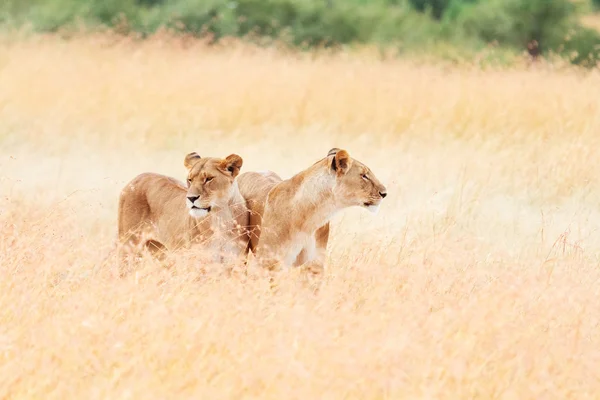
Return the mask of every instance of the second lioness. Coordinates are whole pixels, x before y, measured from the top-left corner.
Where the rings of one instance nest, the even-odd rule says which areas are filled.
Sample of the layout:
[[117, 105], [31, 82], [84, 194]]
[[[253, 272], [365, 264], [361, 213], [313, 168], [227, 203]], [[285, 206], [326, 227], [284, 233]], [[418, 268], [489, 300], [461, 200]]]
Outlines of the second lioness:
[[159, 250], [174, 250], [196, 244], [215, 262], [244, 262], [248, 244], [247, 227], [249, 214], [243, 198], [239, 192], [236, 178], [243, 164], [242, 158], [234, 153], [224, 159], [216, 158], [202, 158], [195, 152], [187, 155], [184, 160], [184, 165], [188, 170], [186, 185], [170, 177], [152, 173], [141, 173], [125, 186], [120, 195], [118, 215], [118, 231], [120, 242], [130, 248], [146, 247], [156, 253]]
[[251, 231], [249, 247], [259, 260], [259, 264], [270, 269], [279, 266], [303, 266], [314, 272], [321, 272], [324, 266], [325, 254], [329, 236], [329, 220], [339, 211], [347, 207], [356, 206], [364, 207], [373, 212], [377, 212], [382, 201], [387, 195], [386, 188], [366, 165], [350, 157], [347, 151], [334, 148], [328, 152], [327, 156], [305, 170], [286, 180], [282, 180], [273, 172], [260, 173], [254, 172], [243, 173], [238, 178], [239, 191], [245, 199], [251, 215], [249, 227]]

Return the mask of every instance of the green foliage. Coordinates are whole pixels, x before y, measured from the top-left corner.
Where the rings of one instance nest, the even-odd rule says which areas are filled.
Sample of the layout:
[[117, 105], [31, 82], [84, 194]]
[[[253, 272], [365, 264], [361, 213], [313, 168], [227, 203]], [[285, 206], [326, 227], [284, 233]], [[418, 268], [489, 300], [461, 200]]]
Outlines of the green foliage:
[[136, 2], [138, 5], [149, 6], [153, 6], [160, 5], [166, 2], [166, 0], [136, 0]]
[[389, 2], [367, 2], [359, 8], [354, 4], [309, 0], [302, 1], [288, 0], [239, 0], [227, 3], [222, 1], [198, 0], [178, 0], [165, 9], [166, 26], [199, 35], [210, 33], [217, 39], [227, 35], [279, 39], [285, 39], [291, 44], [299, 46], [331, 46], [354, 43], [383, 43], [403, 40], [414, 42], [425, 40], [420, 34], [426, 35], [431, 40], [433, 31], [439, 30], [433, 21], [400, 4], [395, 5]]
[[8, 4], [3, 7], [9, 13], [12, 21], [18, 23], [32, 23], [35, 29], [41, 31], [54, 31], [58, 29], [72, 26], [80, 22], [87, 24], [112, 26], [118, 23], [120, 18], [133, 22], [137, 20], [140, 14], [140, 9], [135, 0], [90, 0], [86, 1], [76, 0], [56, 0], [52, 1], [36, 0], [8, 0]]
[[529, 43], [534, 40], [538, 42], [541, 50], [543, 51], [557, 47], [564, 39], [570, 27], [574, 25], [575, 10], [575, 6], [573, 2], [569, 0], [511, 0], [506, 3], [507, 12], [513, 20], [513, 26], [514, 30], [513, 37], [514, 45]]
[[565, 36], [572, 24], [572, 19], [574, 10], [569, 0], [490, 0], [476, 3], [463, 9], [452, 22], [464, 29], [466, 34], [476, 36], [487, 42], [495, 41], [501, 44], [518, 47], [523, 47], [534, 40], [538, 42], [542, 50], [550, 48], [560, 42]]
[[566, 51], [579, 53], [577, 57], [571, 57], [571, 61], [575, 63], [592, 65], [591, 60], [597, 59], [597, 52], [594, 47], [600, 44], [600, 36], [597, 32], [580, 27], [577, 18], [579, 14], [576, 4], [569, 0], [489, 0], [473, 2], [469, 4], [464, 3], [447, 14], [444, 23], [456, 32], [460, 32], [461, 36], [475, 38], [487, 43], [495, 42], [502, 46], [523, 49], [534, 43], [537, 51], [543, 54], [550, 51], [562, 53]]
[[433, 17], [439, 20], [443, 15], [451, 0], [410, 0], [410, 2], [416, 10], [423, 12], [430, 11]]
[[559, 52], [566, 57], [571, 63], [589, 68], [597, 67], [600, 62], [600, 33], [595, 30], [583, 27], [579, 27], [572, 32], [566, 39]]
[[440, 20], [448, 14], [455, 15], [459, 13], [463, 6], [479, 1], [477, 0], [409, 0], [410, 4], [418, 11], [423, 12], [429, 12], [435, 19]]
[[449, 54], [471, 54], [484, 49], [488, 43], [497, 43], [502, 50], [521, 51], [532, 41], [537, 42], [542, 53], [551, 51], [565, 56], [575, 63], [592, 66], [597, 58], [598, 33], [580, 26], [577, 19], [579, 10], [572, 0], [1, 0], [0, 5], [0, 25], [11, 27], [29, 24], [37, 31], [52, 31], [75, 28], [82, 25], [88, 28], [109, 27], [126, 32], [130, 30], [147, 35], [162, 27], [199, 36], [209, 34], [216, 40], [229, 36], [244, 37], [248, 40], [283, 40], [291, 45], [305, 48], [315, 46], [333, 46], [356, 43], [370, 43], [392, 45], [401, 50], [424, 50]]
[[445, 20], [453, 20], [457, 18], [461, 14], [472, 5], [478, 2], [480, 0], [449, 0], [448, 6], [445, 11], [443, 16]]

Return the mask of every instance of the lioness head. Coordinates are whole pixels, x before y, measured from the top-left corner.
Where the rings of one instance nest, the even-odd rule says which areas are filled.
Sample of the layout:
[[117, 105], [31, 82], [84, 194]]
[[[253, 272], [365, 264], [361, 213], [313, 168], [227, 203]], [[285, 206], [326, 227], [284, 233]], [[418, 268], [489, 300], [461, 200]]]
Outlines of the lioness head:
[[233, 194], [235, 179], [239, 173], [243, 163], [243, 159], [239, 156], [235, 154], [231, 154], [224, 159], [214, 158], [201, 158], [197, 153], [193, 152], [185, 156], [184, 165], [188, 170], [187, 185], [188, 189], [186, 203], [191, 216], [197, 218], [201, 218], [205, 216], [215, 208], [224, 208]]
[[336, 184], [333, 190], [335, 199], [337, 204], [343, 207], [354, 206], [361, 206], [376, 214], [382, 201], [387, 195], [386, 187], [382, 184], [371, 170], [365, 165], [357, 160], [350, 157], [347, 151], [336, 148], [332, 148], [328, 153], [327, 158], [327, 164], [330, 169], [331, 173], [335, 175]]

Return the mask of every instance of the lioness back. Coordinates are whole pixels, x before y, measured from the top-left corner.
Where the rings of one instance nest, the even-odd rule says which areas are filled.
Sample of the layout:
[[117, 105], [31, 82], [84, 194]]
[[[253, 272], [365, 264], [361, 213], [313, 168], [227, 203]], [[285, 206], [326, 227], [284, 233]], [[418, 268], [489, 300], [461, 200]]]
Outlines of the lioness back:
[[[136, 246], [140, 240], [139, 233], [146, 232], [159, 227], [163, 231], [176, 233], [165, 240], [164, 245], [175, 247], [177, 243], [181, 243], [181, 235], [177, 235], [179, 226], [185, 224], [186, 214], [185, 203], [181, 203], [181, 197], [185, 195], [186, 189], [182, 182], [170, 177], [154, 173], [142, 173], [130, 181], [122, 190], [119, 198], [118, 223], [118, 236], [121, 241], [129, 240]], [[170, 216], [167, 218], [159, 218], [162, 216]]]
[[259, 241], [261, 223], [267, 196], [269, 192], [274, 186], [283, 181], [278, 175], [270, 170], [265, 172], [246, 172], [239, 175], [237, 179], [240, 192], [246, 201], [246, 205], [250, 213], [248, 230], [250, 235], [249, 248], [254, 253]]

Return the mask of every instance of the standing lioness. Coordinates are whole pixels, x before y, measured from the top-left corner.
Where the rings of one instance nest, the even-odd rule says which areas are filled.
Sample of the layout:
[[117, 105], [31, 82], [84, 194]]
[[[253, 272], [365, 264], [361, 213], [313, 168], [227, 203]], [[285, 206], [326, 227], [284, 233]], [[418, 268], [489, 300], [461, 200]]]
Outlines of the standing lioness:
[[308, 168], [289, 179], [283, 180], [271, 172], [264, 173], [248, 172], [240, 175], [238, 179], [241, 194], [246, 200], [251, 213], [250, 228], [252, 232], [249, 247], [255, 254], [261, 264], [270, 269], [278, 265], [289, 266], [303, 266], [314, 272], [321, 272], [324, 265], [325, 253], [329, 236], [329, 220], [339, 211], [350, 206], [362, 206], [376, 213], [382, 201], [387, 195], [386, 188], [366, 165], [350, 157], [347, 151], [334, 148], [329, 151], [328, 155]]
[[240, 156], [233, 154], [224, 159], [214, 158], [202, 158], [194, 152], [187, 155], [184, 160], [184, 165], [188, 170], [187, 185], [167, 176], [151, 173], [140, 174], [127, 184], [120, 194], [118, 214], [118, 233], [121, 243], [136, 246], [143, 246], [153, 251], [166, 249], [171, 250], [197, 243], [210, 252], [213, 261], [218, 262], [241, 259], [246, 255], [248, 241], [247, 228], [249, 215], [245, 202], [239, 191], [236, 179], [244, 161]]

